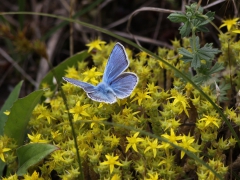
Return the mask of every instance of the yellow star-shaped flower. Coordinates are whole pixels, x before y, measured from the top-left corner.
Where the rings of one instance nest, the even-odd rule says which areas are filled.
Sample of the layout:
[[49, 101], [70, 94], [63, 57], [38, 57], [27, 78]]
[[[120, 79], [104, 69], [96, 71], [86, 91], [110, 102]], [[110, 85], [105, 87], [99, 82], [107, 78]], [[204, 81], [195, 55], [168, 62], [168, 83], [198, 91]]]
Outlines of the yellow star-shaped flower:
[[120, 156], [106, 155], [105, 156], [107, 159], [108, 160], [101, 163], [99, 164], [104, 165], [109, 165], [110, 171], [110, 173], [112, 173], [114, 169], [114, 165], [122, 166], [122, 164], [118, 161], [117, 161], [119, 157]]
[[136, 133], [131, 137], [126, 137], [128, 142], [128, 144], [126, 148], [126, 152], [125, 150], [126, 153], [130, 147], [132, 147], [134, 151], [138, 152], [136, 144], [139, 142], [145, 141], [141, 138], [136, 137], [139, 135], [139, 132], [138, 132]]
[[103, 41], [99, 40], [101, 39], [97, 39], [85, 45], [89, 47], [88, 52], [89, 52], [93, 49], [95, 48], [99, 50], [102, 50], [101, 45], [103, 45], [107, 42]]
[[230, 31], [233, 25], [236, 25], [238, 20], [239, 20], [239, 18], [235, 18], [233, 19], [223, 20], [223, 24], [218, 28], [221, 28], [227, 26], [227, 30]]
[[0, 159], [4, 162], [5, 162], [4, 153], [5, 152], [12, 150], [9, 148], [5, 148], [2, 146], [4, 146], [3, 142], [0, 142]]

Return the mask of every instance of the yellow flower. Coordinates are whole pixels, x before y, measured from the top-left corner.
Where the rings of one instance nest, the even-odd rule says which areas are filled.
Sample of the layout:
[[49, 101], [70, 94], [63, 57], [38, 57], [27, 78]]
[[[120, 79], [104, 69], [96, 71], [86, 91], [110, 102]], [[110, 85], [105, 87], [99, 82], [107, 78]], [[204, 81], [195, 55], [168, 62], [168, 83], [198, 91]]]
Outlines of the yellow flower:
[[57, 164], [61, 164], [62, 162], [66, 163], [66, 161], [63, 156], [64, 156], [65, 152], [60, 150], [61, 151], [54, 151], [51, 155], [53, 158], [55, 163]]
[[64, 180], [68, 180], [79, 179], [78, 177], [80, 173], [79, 174], [79, 169], [77, 168], [73, 168], [75, 167], [71, 166], [71, 170], [69, 167], [67, 170], [66, 169], [63, 175], [60, 175], [60, 179]]
[[180, 42], [180, 40], [175, 37], [175, 39], [171, 41], [172, 44], [175, 49], [177, 49], [181, 47]]
[[47, 143], [47, 141], [46, 140], [42, 140], [41, 138], [41, 134], [34, 134], [32, 135], [28, 134], [28, 138], [32, 141], [29, 143]]
[[102, 50], [101, 45], [103, 45], [107, 42], [103, 41], [100, 41], [102, 40], [99, 39], [95, 40], [85, 45], [89, 47], [88, 52], [89, 52], [93, 49], [95, 48], [99, 50]]
[[30, 177], [28, 174], [24, 175], [24, 180], [42, 180], [44, 179], [39, 177], [39, 173], [35, 171], [34, 171]]
[[91, 116], [84, 110], [86, 109], [91, 106], [89, 105], [91, 104], [86, 104], [82, 106], [80, 105], [80, 101], [79, 101], [75, 104], [77, 105], [68, 111], [73, 114], [74, 114], [74, 121], [78, 121], [76, 120], [81, 119], [83, 118], [79, 117], [79, 115], [87, 116], [87, 117]]
[[200, 104], [200, 96], [197, 96], [197, 98], [194, 94], [194, 99], [191, 99], [192, 102], [194, 106], [198, 107]]
[[137, 67], [136, 65], [135, 71], [139, 78], [140, 79], [146, 79], [150, 77], [151, 75], [151, 68], [148, 66], [139, 66]]
[[201, 122], [205, 121], [205, 127], [206, 127], [212, 124], [219, 128], [220, 120], [218, 118], [210, 116], [204, 115], [204, 118], [200, 119], [199, 122]]
[[51, 119], [55, 120], [56, 118], [53, 117], [51, 112], [49, 110], [45, 109], [46, 110], [43, 110], [39, 116], [38, 115], [37, 119], [44, 118], [46, 118], [49, 124], [51, 123]]
[[162, 136], [172, 143], [177, 145], [179, 143], [176, 141], [181, 140], [181, 137], [180, 136], [176, 136], [174, 131], [171, 127], [171, 130], [170, 135], [166, 134], [163, 134]]
[[54, 139], [58, 137], [58, 136], [62, 134], [58, 132], [60, 131], [58, 130], [54, 132], [52, 130], [51, 133], [53, 139]]
[[101, 102], [101, 104], [100, 102], [98, 108], [102, 108], [104, 104], [104, 103]]
[[187, 107], [190, 107], [187, 101], [186, 97], [179, 93], [176, 94], [176, 95], [169, 98], [167, 99], [171, 99], [174, 98], [174, 100], [172, 104], [175, 105], [177, 105], [180, 109], [180, 114], [183, 110], [185, 112], [188, 117], [189, 117], [188, 110], [187, 112]]
[[122, 111], [122, 115], [125, 116], [131, 115], [135, 115], [139, 113], [140, 113], [140, 111], [132, 112], [134, 110], [129, 107], [124, 107], [124, 109]]
[[66, 71], [66, 72], [65, 76], [69, 78], [79, 79], [79, 74], [75, 67], [68, 67]]
[[238, 20], [239, 20], [239, 18], [235, 18], [233, 19], [223, 20], [223, 24], [218, 28], [221, 28], [227, 26], [227, 30], [230, 31], [233, 25], [236, 25]]
[[4, 153], [5, 152], [12, 150], [9, 148], [5, 148], [2, 146], [4, 146], [3, 142], [0, 142], [0, 159], [4, 162], [5, 162]]
[[156, 93], [158, 91], [159, 87], [160, 86], [155, 86], [155, 85], [152, 81], [152, 83], [147, 84], [148, 88], [148, 91], [151, 93]]
[[144, 153], [145, 153], [151, 149], [152, 149], [154, 157], [155, 158], [157, 153], [157, 149], [161, 147], [162, 146], [158, 145], [158, 139], [155, 139], [152, 143], [148, 138], [147, 142], [148, 140], [148, 144], [149, 146], [145, 149]]
[[147, 180], [158, 180], [159, 179], [158, 174], [159, 173], [154, 172], [156, 173], [152, 172], [147, 174], [151, 177], [146, 179]]
[[164, 149], [165, 151], [169, 149], [171, 147], [169, 143], [165, 142], [161, 142], [160, 149]]
[[97, 84], [98, 82], [96, 79], [96, 77], [100, 76], [104, 73], [100, 72], [95, 72], [96, 68], [97, 67], [94, 67], [89, 70], [83, 73], [84, 76], [85, 74], [85, 78], [82, 80], [86, 82], [89, 81], [93, 84]]
[[111, 146], [111, 148], [119, 145], [120, 138], [118, 138], [114, 135], [111, 136], [109, 135], [104, 137], [104, 141], [110, 142]]
[[140, 60], [141, 61], [145, 61], [148, 55], [146, 52], [142, 51], [139, 53], [135, 55], [138, 56]]
[[108, 165], [110, 169], [110, 173], [112, 173], [114, 169], [114, 165], [122, 166], [122, 164], [118, 161], [117, 161], [119, 157], [120, 156], [106, 155], [105, 156], [107, 159], [108, 160], [101, 163], [99, 164], [102, 165]]
[[48, 89], [49, 88], [49, 84], [47, 83], [41, 83], [41, 88], [44, 89]]
[[92, 119], [93, 121], [97, 121], [96, 122], [92, 122], [90, 126], [92, 129], [95, 124], [99, 124], [103, 126], [104, 126], [104, 124], [100, 122], [102, 121], [106, 119], [107, 118], [98, 118], [98, 117], [94, 115]]
[[126, 153], [131, 146], [134, 150], [134, 151], [138, 152], [136, 145], [139, 141], [140, 142], [145, 141], [141, 138], [136, 137], [139, 135], [139, 132], [135, 133], [132, 137], [126, 137], [128, 142], [128, 144], [126, 148], [126, 152], [125, 150]]
[[226, 111], [227, 117], [231, 120], [237, 118], [237, 114], [233, 109], [229, 109], [228, 106], [225, 111]]
[[175, 164], [174, 160], [174, 156], [170, 155], [168, 155], [165, 157], [160, 158], [162, 159], [158, 165], [159, 166], [164, 165], [165, 168], [166, 166], [167, 170], [171, 169], [171, 167]]
[[231, 32], [236, 33], [240, 34], [240, 30], [236, 29], [237, 30], [234, 30]]
[[94, 150], [97, 154], [101, 154], [103, 150], [104, 147], [101, 142], [101, 144], [96, 144], [98, 143], [94, 144]]
[[181, 120], [175, 120], [175, 118], [171, 118], [173, 119], [163, 120], [165, 121], [160, 121], [161, 125], [162, 123], [162, 128], [164, 128], [164, 132], [165, 131], [170, 128], [177, 129], [180, 125], [181, 123], [178, 122]]
[[148, 95], [150, 92], [146, 92], [138, 91], [136, 92], [137, 96], [130, 102], [133, 102], [137, 100], [139, 105], [141, 105], [142, 101], [142, 100], [147, 99], [151, 99], [152, 97]]
[[7, 110], [3, 113], [6, 115], [10, 115], [10, 111], [8, 110]]
[[11, 175], [6, 178], [1, 179], [3, 180], [19, 180], [18, 176], [16, 175], [18, 174], [13, 174], [15, 175]]
[[[196, 140], [192, 137], [183, 135], [181, 139], [182, 142], [178, 143], [178, 145], [186, 150], [193, 152], [197, 152], [199, 151], [195, 149], [190, 145]], [[181, 151], [181, 160], [185, 154], [185, 151]]]
[[111, 179], [112, 180], [121, 180], [121, 178], [118, 174], [114, 174]]

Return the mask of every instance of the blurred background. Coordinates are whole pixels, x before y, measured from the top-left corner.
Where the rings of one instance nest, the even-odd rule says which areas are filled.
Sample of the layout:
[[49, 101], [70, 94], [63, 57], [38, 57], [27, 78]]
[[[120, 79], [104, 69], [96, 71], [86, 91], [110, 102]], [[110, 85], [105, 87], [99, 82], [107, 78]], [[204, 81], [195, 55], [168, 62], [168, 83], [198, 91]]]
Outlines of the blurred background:
[[[206, 12], [211, 11], [215, 12], [215, 17], [214, 24], [219, 27], [223, 19], [228, 19], [240, 16], [239, 13], [240, 4], [239, 0], [204, 0], [200, 1], [174, 0], [83, 0], [60, 0], [56, 1], [44, 0], [2, 0], [0, 3], [0, 12], [19, 12], [23, 11], [52, 14], [60, 16], [73, 18], [81, 21], [101, 27], [133, 41], [137, 40], [140, 45], [156, 53], [157, 46], [171, 48], [171, 41], [175, 38], [181, 39], [178, 30], [180, 24], [170, 22], [167, 17], [171, 12], [178, 11], [185, 12], [185, 5], [195, 2], [199, 3], [203, 7]], [[87, 49], [86, 44], [98, 38], [107, 42], [114, 41], [119, 41], [110, 36], [74, 23], [65, 22], [62, 20], [45, 16], [19, 14], [21, 15], [0, 15], [0, 108], [10, 92], [19, 81], [24, 80], [24, 82], [20, 97], [25, 96], [34, 90], [38, 88], [38, 84], [49, 70], [48, 64], [46, 60], [49, 60], [54, 67], [65, 59], [78, 52]], [[202, 41], [209, 42], [213, 42], [215, 47], [219, 48], [218, 35], [218, 31], [212, 25], [208, 25], [210, 32], [202, 35]], [[132, 49], [132, 48], [125, 44], [123, 45]], [[226, 29], [222, 28], [223, 32]]]

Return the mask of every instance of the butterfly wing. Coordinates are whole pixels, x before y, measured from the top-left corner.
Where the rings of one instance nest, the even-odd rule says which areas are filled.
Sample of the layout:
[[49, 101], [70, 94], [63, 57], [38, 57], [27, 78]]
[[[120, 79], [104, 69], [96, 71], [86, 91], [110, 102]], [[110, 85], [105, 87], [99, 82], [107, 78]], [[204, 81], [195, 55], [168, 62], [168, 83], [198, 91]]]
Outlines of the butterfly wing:
[[83, 89], [86, 93], [90, 93], [96, 91], [96, 86], [93, 85], [85, 82], [80, 81], [70, 78], [63, 77], [63, 81], [64, 79], [65, 81], [70, 83]]
[[111, 104], [116, 102], [117, 101], [116, 97], [113, 95], [114, 94], [108, 95], [100, 91], [94, 91], [96, 92], [87, 93], [88, 97], [91, 99], [95, 101], [109, 103]]
[[103, 78], [103, 82], [109, 84], [124, 71], [125, 71], [129, 64], [129, 61], [126, 54], [124, 46], [117, 42], [113, 49], [111, 53], [107, 64], [104, 73]]
[[99, 102], [103, 102], [112, 104], [112, 103], [116, 102], [116, 98], [113, 93], [107, 93], [101, 88], [98, 87], [100, 86], [94, 86], [91, 84], [80, 81], [74, 79], [63, 77], [63, 81], [64, 80], [70, 83], [83, 89], [86, 93], [89, 98], [95, 101]]
[[130, 95], [137, 84], [138, 80], [138, 78], [136, 74], [128, 72], [125, 72], [120, 75], [115, 79], [114, 79], [110, 85], [110, 86], [114, 92], [117, 97], [117, 98], [122, 99], [128, 97]]

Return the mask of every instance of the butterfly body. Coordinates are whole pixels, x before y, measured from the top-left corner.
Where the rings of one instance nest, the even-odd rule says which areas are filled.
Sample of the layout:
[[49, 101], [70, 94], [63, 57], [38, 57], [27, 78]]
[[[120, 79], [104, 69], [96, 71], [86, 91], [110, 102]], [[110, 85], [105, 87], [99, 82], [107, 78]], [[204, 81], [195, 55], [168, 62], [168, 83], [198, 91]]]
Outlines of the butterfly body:
[[104, 82], [100, 82], [96, 87], [99, 92], [100, 90], [100, 92], [109, 94], [110, 93], [114, 94], [113, 90], [112, 89], [109, 85]]
[[91, 99], [95, 101], [109, 103], [111, 104], [116, 102], [117, 98], [122, 99], [127, 97], [130, 95], [137, 84], [138, 80], [138, 78], [136, 74], [129, 72], [124, 72], [127, 68], [129, 65], [129, 61], [127, 57], [127, 55], [123, 46], [119, 43], [117, 43], [114, 47], [111, 53], [107, 64], [104, 73], [102, 82], [100, 82], [97, 86], [84, 82], [69, 78], [63, 77], [63, 81], [64, 80], [83, 89], [87, 94], [87, 96]]

